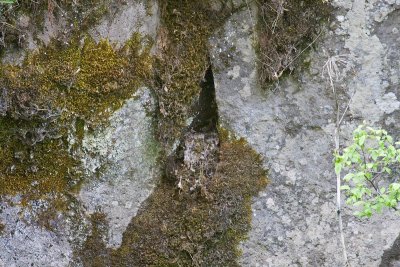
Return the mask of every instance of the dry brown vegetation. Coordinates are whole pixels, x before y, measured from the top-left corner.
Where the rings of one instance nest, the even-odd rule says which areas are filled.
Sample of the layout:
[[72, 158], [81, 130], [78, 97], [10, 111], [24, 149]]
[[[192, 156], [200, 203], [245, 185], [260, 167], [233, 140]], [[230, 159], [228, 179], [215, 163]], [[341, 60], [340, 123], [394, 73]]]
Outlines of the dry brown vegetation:
[[329, 18], [331, 6], [321, 0], [258, 0], [259, 7], [258, 22], [258, 34], [259, 44], [258, 48], [259, 60], [259, 68], [260, 80], [262, 84], [279, 79], [285, 71], [289, 71], [293, 70], [297, 60], [305, 50], [311, 46], [315, 42], [319, 35], [321, 21]]

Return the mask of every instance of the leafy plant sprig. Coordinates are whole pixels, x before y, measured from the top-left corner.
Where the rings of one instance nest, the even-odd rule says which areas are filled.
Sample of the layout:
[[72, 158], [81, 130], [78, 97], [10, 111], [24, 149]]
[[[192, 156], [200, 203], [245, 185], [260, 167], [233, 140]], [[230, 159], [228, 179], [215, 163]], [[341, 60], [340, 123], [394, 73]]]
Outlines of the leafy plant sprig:
[[14, 4], [16, 1], [17, 0], [0, 0], [0, 4]]
[[397, 211], [400, 200], [400, 185], [395, 174], [400, 162], [400, 142], [394, 142], [392, 137], [384, 129], [375, 129], [361, 124], [353, 133], [353, 143], [349, 146], [343, 149], [343, 154], [335, 152], [335, 172], [338, 173], [345, 169], [347, 173], [344, 177], [344, 185], [340, 188], [345, 191], [347, 196], [346, 203], [352, 205], [360, 207], [360, 211], [356, 212], [356, 215], [362, 217], [370, 217], [377, 212], [381, 212], [383, 208], [389, 208]]

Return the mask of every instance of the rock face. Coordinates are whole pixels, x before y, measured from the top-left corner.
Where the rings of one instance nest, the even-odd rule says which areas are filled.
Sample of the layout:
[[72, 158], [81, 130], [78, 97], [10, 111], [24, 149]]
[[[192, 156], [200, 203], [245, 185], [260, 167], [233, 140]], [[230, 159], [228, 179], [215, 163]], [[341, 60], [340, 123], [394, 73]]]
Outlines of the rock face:
[[[65, 192], [61, 202], [67, 206], [58, 211], [48, 199], [36, 199], [26, 204], [21, 194], [0, 195], [0, 267], [51, 266], [89, 266], [81, 256], [91, 252], [90, 259], [102, 266], [109, 266], [114, 259], [119, 263], [126, 257], [133, 262], [143, 262], [138, 255], [143, 251], [151, 252], [145, 260], [162, 258], [151, 245], [156, 236], [160, 247], [190, 262], [203, 262], [201, 251], [214, 248], [212, 234], [221, 237], [223, 233], [233, 240], [240, 239], [234, 235], [235, 210], [225, 208], [229, 201], [243, 209], [240, 203], [232, 202], [235, 191], [229, 191], [229, 183], [235, 172], [242, 173], [250, 165], [238, 157], [234, 161], [239, 167], [221, 160], [221, 137], [231, 132], [247, 141], [263, 158], [263, 166], [269, 170], [270, 184], [252, 202], [252, 226], [247, 239], [241, 243], [242, 255], [239, 262], [243, 266], [344, 266], [336, 213], [336, 178], [332, 167], [335, 120], [335, 100], [324, 69], [325, 62], [330, 58], [336, 59], [338, 70], [335, 82], [342, 111], [348, 108], [343, 120], [341, 138], [343, 146], [350, 139], [352, 130], [365, 120], [376, 126], [382, 126], [397, 138], [400, 122], [400, 0], [333, 0], [329, 2], [335, 8], [330, 21], [325, 25], [312, 48], [299, 55], [296, 69], [270, 85], [271, 90], [262, 89], [257, 76], [257, 55], [254, 47], [257, 9], [244, 0], [220, 1], [204, 1], [204, 5], [210, 4], [217, 15], [219, 10], [235, 10], [225, 23], [209, 40], [209, 54], [212, 68], [208, 68], [207, 47], [201, 45], [202, 53], [197, 59], [195, 46], [191, 42], [185, 55], [173, 55], [180, 79], [193, 85], [198, 81], [203, 92], [191, 97], [199, 99], [198, 108], [187, 121], [176, 150], [180, 165], [171, 164], [171, 174], [177, 176], [166, 192], [160, 186], [153, 191], [163, 170], [168, 177], [168, 159], [157, 161], [163, 153], [169, 156], [155, 136], [157, 125], [162, 120], [163, 106], [159, 96], [154, 96], [155, 88], [141, 87], [112, 112], [105, 125], [94, 126], [77, 116], [70, 120], [61, 143], [68, 147], [68, 154], [80, 163], [82, 177], [77, 191]], [[178, 46], [181, 40], [192, 40], [198, 32], [188, 32], [186, 26], [191, 10], [187, 1], [183, 14], [169, 5], [173, 29], [167, 29], [168, 23], [159, 28], [161, 14], [157, 2], [167, 5], [168, 1], [130, 1], [106, 1], [109, 13], [95, 20], [95, 24], [82, 30], [97, 42], [108, 38], [113, 47], [120, 48], [136, 33], [154, 41], [160, 51], [152, 51], [155, 58], [161, 55], [168, 44], [168, 31], [177, 39], [171, 44]], [[343, 212], [346, 246], [352, 266], [399, 266], [399, 217], [391, 211], [367, 220], [354, 217], [352, 208], [345, 206]], [[27, 52], [51, 44], [52, 40], [67, 42], [77, 26], [69, 23], [69, 18], [44, 12], [43, 28], [32, 26], [32, 18], [22, 14], [16, 23], [28, 42], [23, 49], [7, 48], [0, 62], [21, 65]], [[214, 213], [210, 213], [209, 202], [196, 199], [201, 205], [188, 204], [189, 209], [176, 213], [168, 208], [185, 206], [183, 197], [175, 198], [175, 191], [208, 196], [206, 185], [218, 171], [223, 178], [222, 197]], [[180, 106], [171, 103], [170, 111], [186, 112], [185, 86], [169, 89], [155, 78], [150, 84], [162, 88], [165, 99], [171, 96]], [[215, 220], [209, 216], [225, 212], [233, 215], [222, 217], [220, 228], [207, 224], [206, 241], [196, 237], [200, 249], [191, 246], [190, 230], [202, 232], [202, 223]], [[9, 110], [8, 91], [0, 86], [0, 119], [7, 116]], [[106, 220], [104, 233], [95, 228], [93, 220], [100, 213]], [[203, 63], [188, 70], [179, 60], [194, 57], [194, 63]], [[235, 186], [246, 187], [243, 179], [235, 180]], [[222, 255], [218, 249], [211, 254], [218, 260]], [[239, 229], [247, 229], [247, 215]], [[144, 201], [155, 191], [155, 197], [143, 205]], [[177, 74], [176, 69], [165, 72], [172, 77]], [[80, 70], [73, 68], [72, 82]], [[247, 153], [255, 157], [257, 153], [248, 148]], [[0, 141], [0, 163], [4, 156]], [[205, 69], [205, 75], [198, 75], [198, 69]], [[231, 249], [227, 255], [236, 255], [237, 251]], [[249, 199], [248, 193], [236, 199]], [[58, 136], [42, 137], [38, 142]], [[15, 161], [22, 160], [15, 152]], [[10, 174], [0, 173], [0, 179]], [[68, 91], [78, 88], [59, 88]], [[33, 174], [41, 167], [34, 166]], [[102, 66], [111, 60], [104, 59]], [[222, 127], [218, 134], [217, 123]]]
[[[80, 147], [74, 153], [74, 157], [81, 162], [84, 178], [79, 193], [71, 196], [65, 212], [56, 211], [49, 224], [44, 226], [39, 223], [42, 211], [50, 209], [48, 202], [39, 200], [29, 203], [29, 209], [22, 204], [19, 196], [0, 195], [0, 267], [45, 266], [82, 266], [81, 260], [75, 258], [74, 251], [78, 250], [92, 230], [90, 216], [96, 212], [105, 213], [108, 224], [108, 236], [104, 236], [107, 246], [114, 247], [120, 245], [123, 232], [138, 210], [141, 204], [151, 193], [159, 173], [159, 168], [156, 164], [159, 151], [157, 142], [154, 137], [155, 99], [148, 88], [142, 87], [116, 111], [111, 116], [106, 125], [89, 129], [83, 121], [79, 131], [75, 123], [68, 135], [69, 147]], [[89, 32], [96, 41], [108, 39], [114, 47], [120, 47], [136, 33], [154, 38], [159, 21], [156, 1], [149, 1], [147, 9], [143, 2], [130, 1], [124, 5], [116, 5], [109, 16], [105, 17]], [[45, 46], [60, 33], [57, 25], [49, 26], [48, 14], [45, 14], [44, 30], [37, 35]], [[2, 60], [6, 63], [19, 64], [26, 51], [9, 51]], [[6, 92], [3, 88], [0, 97], [0, 115], [5, 116], [7, 111]], [[38, 43], [28, 45], [27, 50], [38, 48]], [[81, 141], [73, 132], [82, 131]]]
[[154, 186], [154, 179], [159, 174], [156, 162], [158, 150], [157, 143], [153, 137], [152, 118], [146, 114], [145, 106], [147, 105], [150, 111], [154, 111], [154, 104], [147, 88], [138, 92], [138, 99], [131, 99], [110, 118], [110, 126], [96, 133], [85, 136], [82, 147], [87, 155], [97, 155], [92, 158], [83, 158], [86, 169], [92, 171], [94, 177], [84, 185], [80, 192], [79, 198], [90, 213], [101, 211], [105, 213], [109, 222], [109, 231], [108, 244], [112, 246], [120, 245], [123, 234], [132, 217], [136, 215], [141, 203], [150, 195]]
[[[350, 1], [332, 1], [336, 8], [333, 21], [320, 40], [317, 48], [302, 57], [303, 64], [294, 73], [276, 83], [274, 91], [263, 91], [258, 84], [256, 68], [257, 58], [253, 47], [252, 22], [248, 9], [233, 15], [222, 28], [210, 39], [211, 53], [220, 121], [223, 126], [246, 138], [251, 145], [264, 157], [265, 167], [269, 169], [270, 184], [264, 192], [254, 199], [252, 228], [247, 241], [242, 244], [243, 255], [241, 260], [242, 266], [343, 266], [335, 207], [335, 175], [332, 168], [333, 136], [335, 116], [334, 109], [334, 98], [326, 79], [321, 77], [323, 66], [329, 56], [341, 55], [344, 59], [343, 64], [339, 66], [341, 76], [336, 85], [340, 92], [340, 103], [343, 111], [353, 93], [354, 96], [344, 120], [342, 140], [348, 140], [351, 131], [364, 120], [395, 130], [399, 119], [398, 85], [399, 81], [398, 24], [398, 3], [377, 1], [354, 0]], [[353, 266], [378, 266], [385, 249], [389, 249], [400, 232], [398, 217], [390, 212], [365, 221], [355, 218], [349, 208], [345, 208], [344, 221], [345, 236], [350, 261]]]
[[73, 249], [82, 244], [90, 230], [89, 216], [95, 212], [101, 212], [105, 214], [109, 225], [109, 234], [106, 238], [106, 245], [113, 247], [120, 245], [123, 233], [130, 221], [136, 214], [141, 204], [151, 193], [155, 182], [155, 178], [159, 176], [159, 169], [156, 163], [159, 151], [157, 143], [154, 139], [151, 114], [154, 110], [154, 102], [147, 88], [141, 88], [135, 97], [129, 100], [110, 117], [110, 126], [98, 130], [93, 133], [86, 133], [82, 143], [82, 149], [81, 160], [86, 171], [86, 179], [75, 202], [68, 213], [58, 215], [52, 222], [51, 229], [47, 229], [37, 223], [37, 213], [48, 204], [44, 201], [32, 203], [33, 210], [27, 210], [14, 205], [19, 203], [16, 197], [0, 204], [0, 221], [5, 229], [1, 231], [0, 243], [4, 245], [4, 249], [0, 250], [0, 266], [29, 266], [67, 266], [73, 258]]
[[120, 46], [130, 39], [133, 33], [137, 32], [143, 35], [147, 35], [154, 39], [156, 36], [157, 29], [159, 22], [158, 5], [155, 0], [148, 1], [128, 1], [121, 5], [116, 3], [110, 7], [110, 14], [105, 18], [100, 21], [100, 23], [90, 30], [90, 33], [97, 42], [101, 39], [108, 39], [110, 42], [115, 43]]
[[0, 251], [0, 266], [4, 267], [8, 266], [12, 267], [27, 266], [67, 266], [73, 256], [72, 249], [67, 236], [63, 228], [64, 235], [60, 235], [53, 232], [42, 229], [29, 220], [30, 214], [22, 211], [19, 207], [13, 207], [1, 202], [0, 209], [0, 219], [4, 224], [4, 229], [0, 238], [0, 244], [2, 244], [2, 248]]

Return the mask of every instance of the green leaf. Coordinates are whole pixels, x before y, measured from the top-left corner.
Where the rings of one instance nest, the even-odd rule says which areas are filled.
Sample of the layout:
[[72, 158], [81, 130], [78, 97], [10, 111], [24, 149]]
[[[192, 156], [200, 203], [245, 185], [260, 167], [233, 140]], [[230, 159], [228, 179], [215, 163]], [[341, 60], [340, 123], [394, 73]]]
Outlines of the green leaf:
[[[346, 167], [349, 172], [342, 179], [349, 184], [345, 184], [339, 188], [345, 191], [346, 195], [346, 204], [360, 207], [360, 211], [356, 215], [362, 217], [370, 217], [375, 213], [379, 213], [385, 208], [398, 207], [400, 200], [400, 183], [396, 182], [389, 185], [389, 187], [380, 187], [376, 190], [368, 181], [374, 181], [375, 184], [381, 184], [384, 179], [394, 180], [391, 167], [398, 168], [400, 164], [400, 142], [394, 142], [393, 138], [384, 129], [375, 129], [361, 125], [353, 132], [353, 143], [348, 146], [343, 148], [343, 155], [335, 154], [335, 172], [340, 173]], [[392, 166], [396, 162], [398, 166]]]
[[386, 167], [384, 167], [383, 170], [389, 174], [391, 174], [391, 172], [392, 172], [390, 168]]
[[358, 201], [353, 204], [355, 206], [360, 206], [364, 205], [365, 202], [363, 201]]
[[376, 161], [378, 158], [378, 152], [376, 150], [372, 150], [371, 152], [371, 156], [374, 161]]
[[350, 190], [350, 187], [347, 185], [343, 185], [339, 188], [342, 190]]
[[0, 4], [14, 4], [15, 2], [15, 0], [0, 0]]
[[392, 183], [390, 186], [390, 188], [394, 191], [396, 191], [400, 189], [400, 183]]
[[359, 140], [358, 144], [361, 146], [363, 146], [365, 142], [366, 138], [366, 136], [364, 135], [362, 135]]
[[348, 182], [354, 177], [354, 174], [353, 173], [349, 173], [345, 175], [343, 179]]
[[361, 183], [365, 181], [365, 172], [361, 171], [359, 172], [358, 172], [354, 175], [353, 180], [353, 181], [357, 184]]
[[374, 165], [373, 163], [367, 163], [366, 166], [368, 169], [372, 169]]

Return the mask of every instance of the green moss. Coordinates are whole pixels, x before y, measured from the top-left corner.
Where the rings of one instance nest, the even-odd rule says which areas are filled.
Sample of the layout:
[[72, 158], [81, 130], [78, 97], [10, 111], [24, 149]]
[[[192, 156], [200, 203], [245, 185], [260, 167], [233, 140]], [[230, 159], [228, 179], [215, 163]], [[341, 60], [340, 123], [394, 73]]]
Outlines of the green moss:
[[259, 74], [261, 83], [267, 87], [269, 82], [278, 80], [283, 75], [292, 71], [298, 62], [302, 62], [304, 58], [303, 54], [316, 40], [319, 35], [320, 25], [329, 18], [332, 10], [330, 4], [321, 0], [308, 0], [304, 1], [290, 0], [281, 1], [273, 0], [264, 0], [260, 3], [257, 28], [258, 32], [258, 42], [256, 50], [259, 58]]
[[75, 253], [75, 257], [78, 257], [84, 266], [97, 267], [113, 266], [117, 267], [117, 265], [110, 265], [109, 253], [104, 243], [103, 237], [107, 236], [107, 230], [108, 226], [105, 214], [97, 212], [92, 214], [90, 219], [92, 227], [91, 233], [87, 238], [82, 250]]
[[2, 160], [0, 167], [0, 195], [10, 195], [21, 194], [24, 202], [37, 199], [45, 199], [54, 194], [61, 194], [67, 192], [76, 185], [80, 178], [78, 171], [78, 162], [73, 159], [68, 153], [62, 140], [47, 140], [32, 147], [26, 145], [16, 138], [13, 138], [7, 142], [0, 139], [0, 157]]
[[59, 44], [54, 43], [34, 54], [29, 55], [21, 67], [8, 65], [2, 66], [0, 77], [0, 82], [6, 85], [11, 92], [24, 90], [33, 95], [32, 100], [36, 101], [39, 107], [46, 103], [50, 103], [52, 108], [64, 110], [63, 116], [77, 116], [90, 124], [95, 124], [105, 122], [110, 114], [122, 105], [125, 99], [129, 98], [143, 81], [150, 77], [152, 65], [152, 60], [149, 54], [150, 44], [142, 45], [142, 38], [136, 33], [129, 42], [121, 49], [117, 51], [104, 39], [97, 44], [89, 37], [85, 38], [83, 42], [74, 39], [69, 46], [64, 47]]
[[[49, 228], [50, 216], [57, 215], [57, 209], [65, 210], [70, 200], [67, 195], [78, 192], [83, 179], [80, 162], [74, 158], [74, 151], [79, 149], [84, 136], [84, 128], [101, 126], [107, 123], [109, 116], [122, 105], [125, 99], [130, 98], [140, 85], [146, 82], [151, 77], [152, 59], [149, 52], [151, 43], [136, 34], [121, 49], [116, 50], [104, 39], [97, 44], [91, 39], [87, 37], [81, 41], [74, 39], [67, 47], [55, 42], [28, 56], [21, 66], [0, 65], [0, 82], [4, 95], [2, 96], [7, 103], [7, 113], [0, 117], [0, 185], [0, 195], [21, 195], [23, 204], [28, 206], [35, 200], [47, 200], [52, 208], [39, 214], [39, 220], [44, 227]], [[67, 141], [70, 134], [75, 136], [76, 144], [71, 148]]]
[[[122, 244], [118, 249], [107, 251], [108, 257], [103, 259], [103, 266], [238, 266], [236, 261], [241, 252], [236, 247], [249, 230], [251, 217], [251, 198], [266, 186], [266, 174], [262, 167], [260, 156], [250, 148], [243, 139], [222, 141], [217, 170], [207, 187], [207, 197], [200, 195], [196, 197], [181, 194], [174, 184], [164, 181], [157, 187], [137, 216], [133, 218], [124, 234]], [[88, 255], [92, 255], [92, 261], [96, 260], [99, 255], [91, 252], [98, 251], [103, 251], [99, 254], [105, 255], [99, 242], [92, 240], [101, 240], [100, 236], [95, 237], [91, 236], [79, 253], [85, 257], [86, 266], [92, 266]]]

